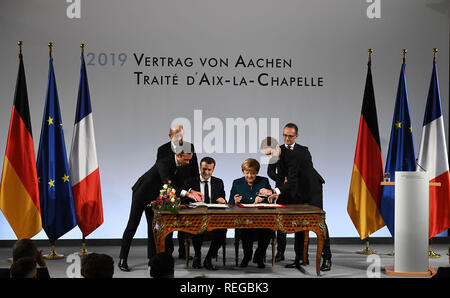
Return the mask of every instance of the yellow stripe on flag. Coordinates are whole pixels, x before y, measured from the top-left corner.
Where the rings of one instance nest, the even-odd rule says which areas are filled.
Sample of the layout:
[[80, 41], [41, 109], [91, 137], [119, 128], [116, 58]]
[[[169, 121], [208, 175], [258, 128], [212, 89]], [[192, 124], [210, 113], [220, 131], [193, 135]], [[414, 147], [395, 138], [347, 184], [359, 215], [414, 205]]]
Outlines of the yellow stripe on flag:
[[39, 210], [34, 203], [18, 175], [6, 156], [5, 155], [0, 190], [0, 208], [11, 226], [18, 239], [31, 238], [42, 230], [41, 216]]
[[361, 239], [365, 239], [371, 234], [383, 227], [385, 225], [377, 206], [357, 167], [354, 164], [353, 170], [349, 195], [347, 210], [359, 234]]

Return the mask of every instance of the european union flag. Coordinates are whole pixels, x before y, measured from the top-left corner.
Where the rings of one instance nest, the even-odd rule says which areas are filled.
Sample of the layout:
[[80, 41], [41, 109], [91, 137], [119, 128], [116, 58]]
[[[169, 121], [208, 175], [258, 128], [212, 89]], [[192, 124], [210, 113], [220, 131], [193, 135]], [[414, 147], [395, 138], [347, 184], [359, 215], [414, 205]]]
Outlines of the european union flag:
[[39, 185], [42, 225], [51, 243], [53, 243], [60, 237], [76, 226], [76, 220], [68, 165], [59, 103], [53, 65], [53, 58], [49, 58], [49, 64], [48, 85], [39, 146], [37, 164], [37, 171], [39, 179]]
[[[409, 110], [407, 90], [405, 74], [405, 62], [402, 65], [398, 87], [394, 113], [391, 133], [388, 153], [384, 172], [390, 175], [391, 181], [395, 181], [395, 171], [416, 171], [416, 164], [413, 139], [412, 128]], [[394, 186], [383, 186], [380, 210], [382, 217], [392, 236], [394, 236], [394, 222], [395, 190]]]

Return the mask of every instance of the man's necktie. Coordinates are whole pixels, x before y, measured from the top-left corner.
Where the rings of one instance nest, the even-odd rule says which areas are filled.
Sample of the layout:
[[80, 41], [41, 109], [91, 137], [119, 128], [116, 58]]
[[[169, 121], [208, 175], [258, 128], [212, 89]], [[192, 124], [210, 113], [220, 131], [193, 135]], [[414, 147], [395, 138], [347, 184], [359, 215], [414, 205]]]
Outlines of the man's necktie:
[[208, 184], [209, 184], [207, 180], [202, 181], [204, 184], [204, 199], [205, 203], [210, 203], [209, 189]]

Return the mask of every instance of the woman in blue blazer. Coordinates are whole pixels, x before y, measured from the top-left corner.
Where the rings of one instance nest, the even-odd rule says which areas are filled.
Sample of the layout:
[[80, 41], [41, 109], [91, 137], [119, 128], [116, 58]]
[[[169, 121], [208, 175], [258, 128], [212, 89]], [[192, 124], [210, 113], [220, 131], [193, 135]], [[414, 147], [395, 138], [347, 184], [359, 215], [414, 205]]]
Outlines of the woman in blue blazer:
[[[244, 161], [241, 167], [244, 174], [244, 177], [234, 180], [232, 186], [230, 193], [229, 204], [255, 204], [263, 202], [264, 198], [258, 196], [259, 190], [264, 188], [267, 189], [271, 189], [268, 178], [257, 176], [260, 168], [259, 162], [255, 159], [249, 158]], [[253, 262], [257, 264], [259, 268], [265, 268], [264, 261], [263, 261], [266, 251], [271, 239], [272, 233], [271, 229], [241, 229], [242, 242], [244, 253], [244, 257], [239, 267], [246, 267], [252, 258], [253, 252], [253, 243], [256, 239], [258, 242], [258, 246], [253, 257]]]

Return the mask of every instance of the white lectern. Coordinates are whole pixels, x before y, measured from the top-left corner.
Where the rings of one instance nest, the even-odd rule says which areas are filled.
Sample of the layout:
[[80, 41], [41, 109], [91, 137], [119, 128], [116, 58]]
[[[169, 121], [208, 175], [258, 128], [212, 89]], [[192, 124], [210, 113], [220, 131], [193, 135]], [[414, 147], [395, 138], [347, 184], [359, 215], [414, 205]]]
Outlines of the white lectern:
[[429, 276], [434, 272], [433, 268], [429, 267], [428, 246], [429, 212], [429, 190], [430, 184], [427, 172], [401, 172], [395, 172], [395, 214], [394, 237], [394, 249], [395, 253], [394, 266], [386, 266], [386, 274], [391, 275], [416, 276]]

